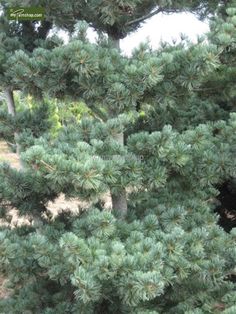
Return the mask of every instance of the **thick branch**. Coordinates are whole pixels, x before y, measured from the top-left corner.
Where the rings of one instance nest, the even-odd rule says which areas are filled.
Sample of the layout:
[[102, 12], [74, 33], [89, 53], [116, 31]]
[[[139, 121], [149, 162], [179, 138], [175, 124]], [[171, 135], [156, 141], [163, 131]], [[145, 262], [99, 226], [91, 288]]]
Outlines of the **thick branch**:
[[126, 23], [126, 26], [130, 26], [130, 25], [142, 22], [145, 20], [150, 18], [155, 15], [159, 13], [164, 9], [161, 8], [159, 8], [154, 11], [150, 13], [139, 18], [133, 20]]
[[139, 18], [133, 20], [126, 23], [125, 25], [128, 26], [142, 22], [148, 19], [157, 14], [162, 12], [165, 13], [177, 13], [177, 10], [173, 9], [167, 9], [159, 7], [159, 8], [152, 12]]

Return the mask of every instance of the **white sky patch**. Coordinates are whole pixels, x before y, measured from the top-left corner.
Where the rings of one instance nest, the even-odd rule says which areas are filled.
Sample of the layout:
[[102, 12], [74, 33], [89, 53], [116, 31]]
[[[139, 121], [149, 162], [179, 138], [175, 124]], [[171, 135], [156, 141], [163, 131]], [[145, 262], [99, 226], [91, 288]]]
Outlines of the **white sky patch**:
[[196, 42], [198, 36], [203, 34], [209, 31], [209, 27], [207, 23], [198, 20], [194, 15], [187, 13], [178, 13], [169, 15], [159, 14], [153, 17], [149, 20], [136, 32], [128, 36], [123, 40], [121, 42], [121, 48], [124, 53], [130, 55], [133, 49], [146, 40], [149, 40], [150, 44], [153, 48], [158, 48], [160, 42], [165, 41], [170, 43], [174, 40], [179, 41], [181, 33], [187, 36], [194, 42]]
[[[126, 55], [131, 55], [133, 49], [143, 42], [148, 40], [153, 49], [157, 49], [161, 41], [165, 41], [170, 43], [174, 40], [179, 41], [180, 39], [180, 35], [183, 34], [187, 36], [191, 41], [196, 42], [198, 36], [208, 32], [209, 31], [209, 27], [207, 23], [198, 20], [193, 14], [187, 13], [178, 13], [169, 15], [163, 14], [159, 14], [154, 16], [144, 23], [142, 27], [135, 32], [128, 36], [120, 42], [122, 52]], [[96, 33], [91, 27], [88, 31], [88, 37], [91, 42], [96, 42]], [[63, 31], [59, 31], [58, 36], [62, 37], [67, 44], [69, 38], [67, 33]]]

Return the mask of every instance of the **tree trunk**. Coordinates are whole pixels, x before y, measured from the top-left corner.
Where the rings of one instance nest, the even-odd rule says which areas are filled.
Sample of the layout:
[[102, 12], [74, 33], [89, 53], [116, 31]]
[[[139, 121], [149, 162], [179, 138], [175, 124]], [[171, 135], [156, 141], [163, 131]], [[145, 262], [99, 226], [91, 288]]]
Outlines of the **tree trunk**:
[[[14, 99], [13, 92], [10, 88], [6, 88], [5, 93], [7, 106], [8, 112], [8, 114], [12, 115], [14, 118], [16, 114], [16, 111]], [[20, 157], [20, 145], [19, 145], [17, 137], [18, 137], [18, 134], [15, 130], [14, 135], [14, 137], [16, 145], [16, 152], [19, 158], [20, 164], [21, 168], [22, 166], [22, 165]]]
[[[122, 217], [125, 217], [127, 213], [127, 199], [126, 192], [125, 188], [122, 188], [116, 193], [111, 192], [112, 206], [112, 208], [119, 211]], [[118, 133], [114, 135], [114, 138], [119, 144], [124, 145], [124, 133], [122, 132], [123, 133]], [[119, 39], [115, 39], [110, 36], [110, 39], [114, 48], [118, 49], [120, 52], [120, 43]]]
[[117, 194], [113, 193], [111, 193], [112, 205], [112, 209], [114, 210], [118, 210], [121, 215], [122, 218], [126, 216], [127, 212], [127, 202], [126, 191], [125, 189], [121, 189]]
[[109, 38], [112, 44], [112, 46], [120, 51], [120, 40], [119, 39], [115, 39], [110, 36], [109, 37]]
[[[120, 212], [122, 217], [125, 217], [127, 213], [127, 199], [126, 192], [125, 188], [122, 188], [116, 193], [111, 192], [112, 204], [112, 208], [119, 211]], [[119, 144], [124, 145], [124, 133], [122, 132], [123, 133], [118, 133], [114, 135], [114, 138]]]
[[16, 112], [15, 105], [14, 101], [13, 94], [12, 90], [9, 88], [8, 88], [5, 90], [5, 94], [7, 103], [8, 113], [13, 116], [15, 116]]

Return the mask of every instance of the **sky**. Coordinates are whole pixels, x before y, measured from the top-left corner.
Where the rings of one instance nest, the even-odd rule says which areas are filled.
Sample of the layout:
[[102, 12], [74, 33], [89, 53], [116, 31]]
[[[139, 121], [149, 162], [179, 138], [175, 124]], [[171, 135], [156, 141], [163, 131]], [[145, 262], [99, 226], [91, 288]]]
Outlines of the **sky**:
[[176, 14], [170, 14], [172, 15], [160, 14], [154, 16], [145, 23], [136, 33], [132, 34], [123, 40], [121, 42], [121, 49], [125, 54], [130, 55], [133, 48], [137, 47], [139, 43], [143, 42], [147, 37], [150, 41], [150, 43], [153, 48], [158, 48], [160, 41], [166, 41], [170, 42], [174, 39], [178, 41], [181, 33], [186, 34], [191, 40], [195, 42], [197, 40], [197, 36], [205, 33], [209, 31], [209, 27], [207, 23], [199, 21], [194, 15], [187, 13], [180, 13]]
[[[126, 55], [131, 55], [133, 49], [143, 42], [148, 39], [150, 43], [153, 48], [158, 48], [160, 41], [165, 41], [170, 42], [174, 39], [178, 41], [181, 33], [186, 35], [194, 42], [196, 42], [197, 36], [208, 32], [209, 28], [207, 23], [198, 20], [193, 14], [187, 13], [178, 13], [176, 14], [167, 15], [165, 14], [159, 14], [151, 18], [144, 23], [142, 27], [132, 34], [123, 39], [120, 44], [122, 52]], [[91, 29], [89, 29], [88, 34], [90, 41], [94, 42], [96, 37], [96, 33]], [[67, 41], [67, 37], [65, 33], [61, 32], [60, 31], [60, 35]]]

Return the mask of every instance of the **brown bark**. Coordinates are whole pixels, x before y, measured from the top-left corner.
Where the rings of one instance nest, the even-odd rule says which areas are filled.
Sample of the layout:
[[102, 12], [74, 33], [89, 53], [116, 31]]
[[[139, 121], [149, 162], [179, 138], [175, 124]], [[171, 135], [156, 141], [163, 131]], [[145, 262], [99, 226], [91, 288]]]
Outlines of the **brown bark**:
[[[125, 188], [121, 188], [121, 189], [116, 192], [118, 193], [115, 193], [111, 192], [112, 204], [112, 208], [119, 211], [122, 217], [125, 217], [127, 213], [127, 199], [126, 192]], [[119, 144], [124, 145], [124, 133], [122, 132], [123, 133], [118, 133], [114, 135], [114, 138]], [[120, 51], [120, 43], [119, 39], [115, 39], [111, 37], [110, 38], [110, 39], [114, 47]]]

